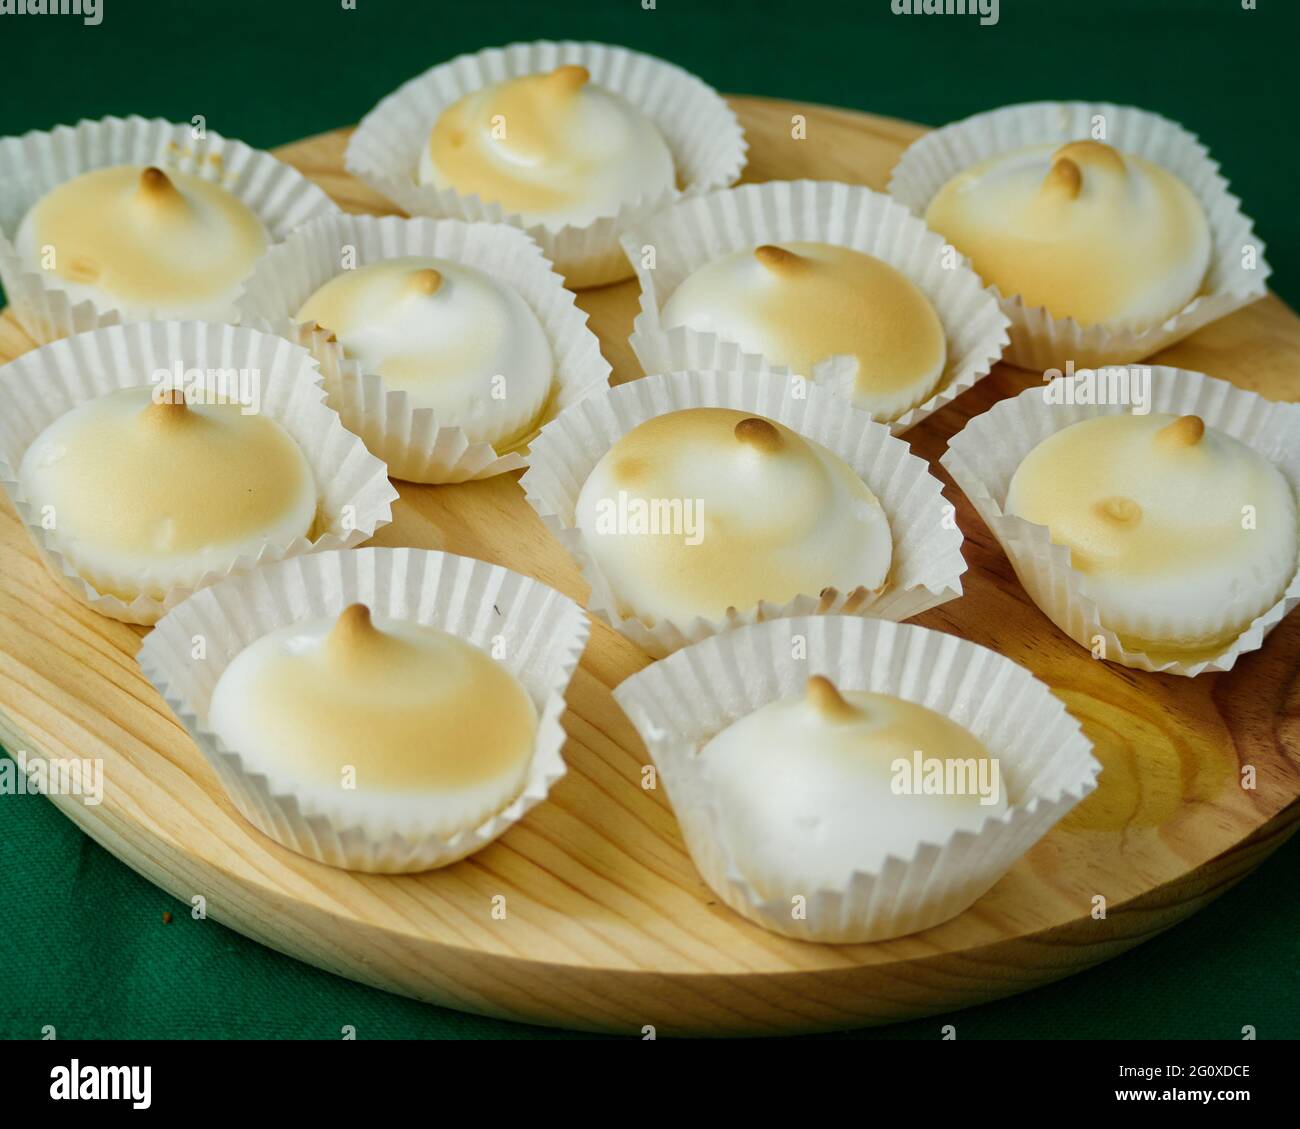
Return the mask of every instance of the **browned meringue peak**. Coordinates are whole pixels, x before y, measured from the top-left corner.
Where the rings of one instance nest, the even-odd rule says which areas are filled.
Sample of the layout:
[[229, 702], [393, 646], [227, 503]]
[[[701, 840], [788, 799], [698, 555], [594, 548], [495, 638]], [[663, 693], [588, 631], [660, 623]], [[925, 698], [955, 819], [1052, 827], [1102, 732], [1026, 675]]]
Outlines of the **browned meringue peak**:
[[374, 627], [369, 607], [360, 603], [355, 603], [345, 608], [340, 614], [326, 637], [325, 652], [329, 660], [336, 663], [350, 663], [369, 660], [384, 653], [387, 638]]
[[1113, 496], [1102, 500], [1097, 503], [1097, 514], [1105, 521], [1121, 525], [1132, 525], [1142, 518], [1142, 509], [1139, 503], [1130, 498], [1119, 496]]
[[413, 292], [427, 296], [431, 296], [437, 293], [443, 284], [443, 276], [439, 271], [433, 268], [424, 268], [413, 271], [409, 280], [410, 287]]
[[737, 440], [756, 450], [769, 454], [774, 454], [782, 449], [784, 442], [780, 432], [772, 422], [764, 418], [751, 416], [739, 421], [734, 428], [734, 434]]
[[864, 711], [858, 706], [849, 703], [830, 679], [821, 675], [814, 675], [807, 682], [806, 695], [809, 703], [829, 722], [858, 720]]
[[1155, 437], [1156, 442], [1170, 449], [1188, 448], [1195, 446], [1203, 440], [1206, 430], [1204, 421], [1196, 415], [1186, 415], [1178, 418], [1171, 423], [1157, 431]]
[[158, 390], [151, 398], [151, 403], [141, 411], [141, 421], [154, 427], [172, 427], [191, 422], [194, 414], [190, 411], [183, 389], [168, 387]]
[[1128, 170], [1121, 154], [1110, 146], [1092, 140], [1083, 140], [1068, 143], [1060, 148], [1052, 155], [1050, 168], [1042, 183], [1042, 191], [1056, 193], [1073, 199], [1079, 196], [1084, 186], [1085, 172], [1106, 175], [1126, 175]]
[[590, 71], [584, 66], [577, 64], [566, 64], [558, 67], [541, 79], [543, 87], [559, 94], [574, 94], [591, 80]]
[[755, 248], [754, 257], [760, 264], [776, 274], [789, 274], [802, 269], [807, 269], [810, 265], [809, 259], [790, 250], [776, 245], [764, 244]]
[[136, 197], [147, 209], [151, 209], [155, 214], [171, 212], [176, 213], [188, 211], [188, 203], [165, 172], [155, 166], [149, 166], [142, 170]]

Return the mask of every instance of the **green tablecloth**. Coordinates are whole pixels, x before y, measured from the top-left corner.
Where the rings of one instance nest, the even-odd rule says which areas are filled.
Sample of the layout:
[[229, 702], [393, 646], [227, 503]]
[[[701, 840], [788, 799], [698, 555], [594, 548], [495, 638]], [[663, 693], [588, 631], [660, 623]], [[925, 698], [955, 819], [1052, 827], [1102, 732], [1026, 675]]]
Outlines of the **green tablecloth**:
[[[353, 11], [337, 0], [227, 0], [219, 5], [152, 0], [103, 0], [103, 23], [87, 28], [74, 17], [0, 15], [0, 136], [103, 115], [136, 113], [185, 121], [200, 113], [216, 131], [265, 148], [356, 120], [390, 89], [431, 64], [479, 47], [535, 38], [583, 38], [622, 43], [672, 59], [724, 90], [843, 105], [937, 125], [1000, 104], [1042, 98], [1095, 98], [1160, 110], [1198, 133], [1224, 167], [1268, 247], [1275, 290], [1300, 305], [1300, 219], [1295, 204], [1300, 158], [1295, 132], [1300, 6], [1293, 0], [1259, 0], [1254, 11], [1234, 0], [1001, 0], [998, 24], [981, 28], [973, 17], [895, 16], [888, 0], [815, 0], [811, 3], [658, 1], [651, 11], [638, 0], [357, 1]], [[62, 1038], [97, 1036], [176, 1038], [226, 1036], [338, 1038], [343, 1024], [355, 1025], [359, 1037], [529, 1037], [554, 1033], [435, 1009], [352, 984], [284, 958], [210, 921], [203, 922], [94, 845], [40, 797], [0, 796], [0, 1037], [37, 1037], [51, 1023]], [[1294, 893], [1300, 842], [1295, 840], [1235, 890], [1179, 928], [1088, 974], [998, 1004], [863, 1034], [934, 1039], [942, 1022], [956, 1022], [960, 1037], [1237, 1037], [1252, 1024], [1263, 1038], [1300, 1036], [1300, 900]]]

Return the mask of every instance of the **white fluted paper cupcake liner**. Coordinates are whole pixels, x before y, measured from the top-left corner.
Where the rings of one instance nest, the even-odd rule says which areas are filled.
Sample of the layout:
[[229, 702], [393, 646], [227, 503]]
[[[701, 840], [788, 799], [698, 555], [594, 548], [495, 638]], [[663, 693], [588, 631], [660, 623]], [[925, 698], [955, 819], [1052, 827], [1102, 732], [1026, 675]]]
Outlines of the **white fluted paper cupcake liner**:
[[416, 218], [339, 215], [323, 217], [302, 227], [260, 260], [239, 302], [241, 322], [275, 332], [309, 348], [320, 363], [331, 405], [373, 453], [386, 462], [393, 477], [420, 483], [459, 482], [488, 477], [527, 466], [526, 442], [498, 452], [489, 442], [470, 443], [463, 427], [439, 421], [433, 409], [411, 407], [407, 392], [387, 388], [379, 374], [365, 373], [328, 335], [296, 322], [296, 314], [308, 297], [339, 273], [342, 248], [352, 247], [356, 266], [406, 256], [438, 257], [473, 266], [515, 289], [538, 317], [551, 348], [555, 366], [555, 384], [537, 427], [594, 389], [607, 386], [610, 370], [584, 314], [536, 245], [524, 232], [506, 225]]
[[[448, 865], [488, 845], [543, 800], [564, 773], [562, 719], [565, 693], [586, 644], [590, 625], [580, 606], [540, 582], [486, 562], [444, 553], [409, 549], [369, 548], [292, 558], [206, 588], [171, 610], [144, 641], [138, 657], [142, 670], [181, 721], [216, 772], [238, 810], [259, 830], [289, 849], [329, 865], [359, 871], [403, 874]], [[212, 694], [219, 677], [238, 653], [273, 630], [308, 619], [334, 616], [359, 601], [375, 615], [436, 626], [484, 650], [500, 650], [502, 664], [524, 685], [539, 714], [536, 747], [523, 789], [510, 804], [475, 827], [448, 837], [428, 832], [428, 820], [415, 805], [399, 812], [381, 798], [342, 790], [333, 804], [291, 779], [272, 778], [247, 766], [238, 749], [229, 749], [207, 725]], [[194, 638], [205, 640], [205, 657], [194, 659]]]
[[[635, 269], [641, 288], [640, 309], [629, 341], [645, 373], [701, 369], [787, 372], [791, 371], [716, 334], [680, 327], [665, 330], [660, 321], [661, 308], [690, 273], [723, 255], [767, 243], [799, 241], [827, 243], [847, 247], [882, 260], [903, 274], [925, 294], [943, 324], [949, 357], [935, 392], [916, 407], [903, 406], [895, 418], [884, 420], [898, 435], [944, 406], [988, 373], [1008, 342], [1008, 317], [1000, 311], [997, 298], [963, 261], [944, 257], [944, 241], [896, 201], [863, 187], [832, 182], [804, 180], [747, 185], [686, 200], [638, 225], [621, 238], [622, 247]], [[809, 375], [835, 389], [834, 362], [829, 358]], [[653, 268], [646, 265], [653, 248]]]
[[[951, 441], [941, 461], [1001, 544], [1028, 595], [1068, 637], [1090, 650], [1102, 639], [1106, 659], [1137, 669], [1193, 677], [1205, 671], [1229, 671], [1241, 654], [1260, 648], [1266, 635], [1300, 600], [1300, 546], [1297, 550], [1297, 569], [1282, 597], [1217, 654], [1189, 659], [1126, 649], [1117, 634], [1102, 622], [1095, 602], [1080, 591], [1081, 575], [1071, 566], [1069, 549], [1051, 542], [1049, 528], [1003, 512], [1010, 481], [1024, 457], [1045, 438], [1083, 419], [1128, 411], [1124, 405], [1048, 404], [1042, 388], [1030, 388], [973, 419]], [[1150, 411], [1200, 417], [1207, 423], [1255, 449], [1281, 469], [1300, 500], [1300, 405], [1274, 402], [1196, 371], [1151, 366]], [[1234, 608], [1188, 608], [1188, 613], [1208, 634], [1217, 627], [1232, 628]], [[1146, 628], [1156, 638], [1167, 625], [1154, 619]]]
[[[694, 644], [626, 679], [613, 694], [644, 740], [682, 829], [688, 850], [705, 881], [730, 908], [769, 930], [802, 940], [837, 943], [878, 941], [930, 928], [968, 909], [1095, 786], [1100, 767], [1081, 728], [1047, 686], [1007, 658], [960, 638], [916, 626], [839, 616], [793, 618], [750, 626]], [[811, 675], [826, 675], [840, 688], [894, 695], [936, 711], [972, 732], [998, 761], [1008, 800], [1007, 812], [988, 817], [978, 832], [960, 831], [944, 842], [921, 842], [909, 858], [890, 856], [878, 871], [856, 871], [844, 888], [803, 891], [805, 916], [795, 917], [790, 901], [761, 896], [755, 875], [745, 875], [724, 832], [701, 748], [724, 728], [768, 703], [800, 693]]]
[[[391, 521], [391, 503], [397, 496], [384, 467], [326, 404], [317, 366], [308, 352], [278, 337], [228, 325], [172, 321], [109, 326], [55, 341], [25, 354], [0, 368], [0, 396], [6, 408], [0, 415], [0, 481], [55, 577], [80, 599], [104, 615], [128, 622], [150, 624], [196, 589], [269, 561], [360, 544]], [[241, 557], [223, 572], [209, 572], [193, 585], [168, 588], [161, 597], [143, 594], [129, 601], [99, 591], [59, 553], [19, 486], [18, 471], [25, 451], [50, 423], [80, 404], [119, 389], [150, 384], [151, 375], [162, 370], [173, 376], [178, 363], [185, 372], [187, 381], [211, 396], [228, 395], [222, 374], [245, 369], [256, 382], [257, 410], [279, 423], [298, 444], [310, 466], [318, 489], [317, 521], [311, 536], [286, 545], [265, 544], [257, 555]], [[129, 579], [147, 583], [148, 576]]]
[[[39, 343], [123, 321], [119, 311], [99, 312], [89, 300], [74, 304], [58, 279], [31, 269], [20, 260], [15, 245], [18, 227], [28, 210], [53, 188], [87, 171], [120, 164], [143, 164], [186, 173], [221, 185], [248, 206], [261, 219], [273, 240], [281, 240], [295, 227], [315, 217], [335, 213], [337, 208], [324, 192], [297, 171], [267, 153], [209, 131], [195, 138], [195, 126], [133, 116], [125, 118], [110, 117], [0, 139], [0, 278], [13, 311], [26, 332]], [[233, 303], [227, 320], [235, 318]]]
[[[1109, 322], [1086, 327], [1069, 318], [1054, 318], [1042, 307], [1028, 307], [1020, 297], [998, 294], [1003, 310], [1011, 320], [1011, 342], [1004, 359], [1027, 370], [1063, 369], [1069, 360], [1078, 368], [1138, 361], [1180, 340], [1204, 326], [1264, 296], [1270, 269], [1263, 256], [1264, 246], [1205, 146], [1181, 125], [1152, 112], [1105, 103], [1039, 102], [1005, 107], [977, 115], [926, 134], [904, 152], [892, 174], [888, 192], [921, 217], [942, 185], [965, 169], [996, 154], [1031, 145], [1094, 138], [1150, 161], [1177, 175], [1195, 195], [1207, 216], [1213, 243], [1211, 265], [1201, 292], [1183, 309], [1160, 324], [1140, 329]], [[1098, 118], [1105, 123], [1105, 137], [1096, 138], [1093, 127]], [[1253, 270], [1242, 261], [1249, 248], [1255, 249]]]
[[[903, 620], [961, 595], [962, 535], [929, 467], [883, 425], [817, 386], [799, 382], [796, 396], [792, 377], [778, 373], [690, 371], [646, 377], [585, 398], [547, 425], [532, 446], [531, 466], [521, 480], [527, 500], [579, 565], [591, 589], [587, 608], [654, 657], [661, 657], [685, 645], [744, 624], [794, 616], [841, 614]], [[893, 559], [885, 586], [877, 592], [825, 590], [780, 603], [742, 609], [726, 620], [699, 618], [680, 624], [664, 618], [652, 625], [620, 612], [620, 600], [588, 552], [575, 522], [576, 500], [593, 467], [619, 438], [643, 421], [673, 411], [698, 407], [727, 407], [768, 417], [823, 445], [840, 458], [867, 484], [883, 506], [893, 538]]]
[[[404, 84], [367, 114], [348, 145], [346, 168], [410, 214], [503, 222], [526, 229], [571, 288], [595, 287], [631, 276], [618, 243], [619, 233], [680, 197], [735, 183], [744, 165], [748, 146], [736, 117], [717, 92], [681, 68], [648, 55], [600, 43], [539, 41], [489, 49], [438, 65]], [[550, 71], [567, 63], [585, 66], [596, 84], [620, 94], [647, 115], [661, 132], [670, 150], [681, 187], [627, 202], [618, 213], [582, 226], [527, 224], [519, 214], [506, 214], [499, 204], [417, 183], [417, 165], [433, 125], [444, 110], [465, 95], [505, 79]]]

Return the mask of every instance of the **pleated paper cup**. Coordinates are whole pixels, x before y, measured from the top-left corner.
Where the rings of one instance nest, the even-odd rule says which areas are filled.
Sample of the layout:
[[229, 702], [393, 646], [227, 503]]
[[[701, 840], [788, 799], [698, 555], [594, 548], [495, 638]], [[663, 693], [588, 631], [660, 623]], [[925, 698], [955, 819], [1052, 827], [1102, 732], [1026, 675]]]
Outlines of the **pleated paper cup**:
[[[983, 113], [926, 134], [907, 148], [892, 174], [888, 192], [921, 217], [944, 184], [969, 167], [992, 156], [1031, 145], [1094, 139], [1148, 160], [1176, 175], [1199, 200], [1209, 223], [1213, 245], [1210, 267], [1200, 293], [1182, 309], [1161, 323], [1139, 329], [1116, 321], [1083, 326], [1071, 318], [1054, 318], [1042, 307], [1029, 307], [1018, 295], [997, 295], [1011, 322], [1011, 342], [1004, 359], [1029, 370], [1063, 369], [1068, 361], [1081, 368], [1138, 361], [1180, 340], [1204, 326], [1264, 296], [1270, 269], [1263, 256], [1264, 246], [1205, 146], [1185, 128], [1153, 112], [1105, 103], [1039, 102], [1006, 107]], [[1104, 124], [1104, 137], [1096, 132]]]
[[[1007, 658], [960, 638], [915, 626], [840, 616], [794, 618], [748, 626], [692, 645], [624, 680], [613, 694], [642, 737], [663, 782], [692, 859], [706, 882], [729, 907], [768, 930], [801, 940], [836, 943], [874, 942], [931, 928], [967, 910], [1094, 787], [1101, 769], [1079, 724], [1044, 684]], [[844, 888], [794, 889], [763, 897], [764, 877], [745, 873], [727, 836], [702, 747], [725, 728], [771, 702], [802, 694], [811, 675], [825, 675], [842, 690], [863, 690], [899, 697], [940, 713], [976, 736], [998, 763], [1008, 802], [1006, 812], [988, 816], [978, 831], [959, 831], [943, 842], [920, 842], [910, 857], [889, 856], [877, 870], [856, 870]]]
[[[363, 120], [347, 147], [346, 168], [410, 214], [508, 223], [528, 231], [571, 288], [594, 287], [631, 276], [618, 243], [618, 234], [679, 198], [734, 183], [746, 163], [747, 144], [737, 118], [717, 92], [681, 68], [648, 55], [598, 43], [538, 41], [467, 54], [437, 66], [410, 80], [378, 104]], [[510, 78], [548, 72], [569, 63], [587, 67], [593, 83], [621, 95], [648, 116], [662, 134], [672, 156], [679, 185], [671, 190], [650, 192], [625, 204], [617, 213], [580, 226], [526, 223], [520, 214], [507, 214], [499, 204], [418, 183], [418, 165], [434, 124], [445, 110], [465, 95]]]
[[[814, 385], [780, 373], [687, 371], [642, 378], [582, 400], [545, 427], [532, 447], [532, 464], [521, 480], [528, 501], [580, 567], [591, 589], [587, 608], [654, 657], [662, 657], [683, 646], [745, 624], [795, 616], [840, 614], [903, 620], [961, 595], [962, 535], [929, 467], [885, 426]], [[893, 558], [887, 579], [879, 589], [842, 592], [830, 587], [779, 604], [762, 602], [757, 607], [739, 608], [722, 621], [698, 617], [682, 624], [665, 618], [652, 623], [620, 611], [624, 604], [589, 553], [575, 521], [577, 497], [596, 464], [618, 439], [646, 420], [674, 411], [699, 407], [728, 408], [767, 417], [824, 446], [845, 462], [876, 495], [887, 517], [893, 539]]]
[[[1122, 665], [1142, 670], [1193, 677], [1205, 671], [1229, 671], [1241, 654], [1260, 648], [1267, 633], [1300, 601], [1300, 550], [1297, 546], [1297, 568], [1282, 597], [1219, 652], [1189, 656], [1126, 649], [1116, 632], [1102, 622], [1095, 602], [1081, 591], [1082, 575], [1072, 567], [1069, 548], [1052, 543], [1048, 528], [1003, 511], [1012, 477], [1030, 451], [1049, 436], [1083, 419], [1128, 412], [1126, 405], [1047, 403], [1042, 388], [1031, 388], [974, 418], [950, 442], [941, 462], [1001, 544], [1027, 593], [1050, 620], [1078, 644]], [[1200, 417], [1204, 422], [1255, 449], [1284, 473], [1296, 497], [1300, 499], [1300, 405], [1274, 402], [1201, 373], [1157, 366], [1151, 368], [1150, 411]], [[1187, 608], [1187, 618], [1208, 634], [1219, 628], [1231, 630], [1236, 607]], [[1154, 618], [1143, 628], [1157, 638], [1176, 626]]]
[[[152, 165], [169, 172], [182, 172], [222, 186], [249, 207], [265, 225], [272, 240], [279, 241], [302, 222], [338, 211], [324, 192], [297, 171], [266, 153], [208, 131], [198, 138], [192, 126], [133, 116], [125, 118], [110, 117], [0, 139], [0, 278], [13, 311], [27, 334], [38, 343], [124, 321], [119, 310], [98, 310], [90, 300], [74, 303], [56, 275], [33, 270], [19, 258], [15, 245], [19, 225], [30, 208], [55, 187], [83, 173], [116, 165]], [[225, 320], [235, 320], [233, 303]]]
[[[987, 375], [1007, 344], [1008, 318], [1000, 311], [997, 300], [963, 260], [945, 255], [945, 242], [897, 202], [868, 188], [832, 182], [803, 180], [746, 185], [683, 201], [625, 233], [621, 242], [641, 285], [641, 306], [629, 341], [645, 373], [698, 369], [790, 372], [789, 368], [717, 335], [682, 326], [666, 329], [661, 322], [661, 308], [690, 274], [724, 255], [769, 243], [814, 242], [841, 246], [873, 256], [899, 271], [922, 291], [942, 322], [948, 349], [947, 363], [934, 393], [915, 407], [902, 402], [886, 421], [896, 435], [917, 424]], [[856, 363], [851, 357], [827, 358], [806, 376], [851, 397]]]
[[527, 439], [499, 451], [490, 442], [471, 443], [463, 427], [439, 418], [431, 408], [412, 408], [407, 392], [388, 388], [379, 374], [365, 372], [357, 362], [348, 359], [333, 336], [296, 320], [297, 311], [316, 290], [340, 273], [345, 251], [354, 267], [407, 256], [435, 257], [475, 267], [516, 291], [537, 316], [549, 343], [555, 368], [554, 387], [537, 427], [594, 389], [607, 386], [610, 370], [584, 314], [536, 245], [523, 231], [502, 224], [337, 214], [306, 224], [260, 260], [240, 299], [241, 321], [279, 334], [308, 348], [320, 363], [330, 403], [350, 430], [361, 437], [370, 451], [386, 462], [393, 477], [420, 483], [458, 482], [488, 477], [527, 466]]
[[[125, 622], [151, 624], [195, 590], [270, 561], [359, 544], [391, 521], [391, 503], [397, 496], [383, 466], [325, 403], [319, 372], [309, 353], [278, 337], [228, 325], [172, 321], [111, 326], [52, 342], [0, 367], [0, 396], [6, 408], [0, 415], [0, 481], [54, 576], [74, 595], [100, 613]], [[129, 601], [99, 590], [57, 550], [38, 513], [20, 489], [18, 474], [23, 455], [49, 424], [79, 405], [120, 389], [149, 385], [153, 374], [165, 372], [172, 384], [179, 365], [190, 398], [230, 399], [230, 373], [245, 370], [256, 387], [253, 408], [281, 425], [298, 445], [310, 466], [318, 491], [317, 517], [310, 537], [282, 545], [266, 542], [256, 556], [242, 556], [225, 570], [208, 572], [193, 585], [165, 587], [160, 594], [141, 594]], [[148, 589], [150, 576], [121, 578]]]
[[[145, 640], [139, 653], [140, 667], [191, 735], [241, 814], [261, 832], [285, 847], [320, 862], [349, 870], [383, 873], [415, 872], [448, 865], [488, 845], [544, 799], [566, 770], [562, 755], [564, 695], [586, 644], [590, 626], [580, 606], [540, 582], [486, 562], [445, 553], [408, 549], [369, 548], [296, 557], [208, 587], [171, 610]], [[522, 792], [506, 807], [477, 826], [448, 836], [431, 833], [432, 814], [415, 802], [357, 790], [325, 789], [265, 771], [237, 749], [229, 749], [207, 723], [216, 682], [238, 653], [270, 632], [305, 620], [334, 617], [358, 601], [376, 616], [434, 626], [494, 655], [522, 683], [538, 712], [539, 724], [533, 757]], [[195, 659], [195, 638], [204, 640], [205, 656]]]

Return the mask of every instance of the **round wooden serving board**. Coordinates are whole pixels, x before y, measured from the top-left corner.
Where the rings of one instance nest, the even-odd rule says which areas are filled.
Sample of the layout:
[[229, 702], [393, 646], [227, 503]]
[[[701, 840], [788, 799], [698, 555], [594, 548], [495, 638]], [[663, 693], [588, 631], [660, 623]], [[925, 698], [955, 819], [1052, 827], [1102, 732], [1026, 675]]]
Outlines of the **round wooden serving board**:
[[[599, 622], [569, 693], [567, 774], [544, 803], [489, 848], [450, 868], [414, 877], [352, 875], [307, 861], [261, 836], [238, 816], [194, 745], [138, 670], [134, 657], [144, 631], [100, 617], [74, 601], [46, 572], [10, 506], [0, 512], [0, 743], [30, 756], [103, 758], [106, 797], [100, 807], [59, 796], [57, 806], [107, 849], [181, 900], [203, 895], [210, 917], [276, 949], [358, 981], [452, 1007], [525, 1021], [638, 1035], [649, 1024], [661, 1035], [795, 1032], [879, 1023], [964, 1007], [1028, 989], [1096, 964], [1177, 923], [1246, 875], [1293, 832], [1300, 817], [1300, 615], [1292, 615], [1230, 673], [1183, 680], [1100, 663], [1059, 632], [1028, 600], [994, 539], [936, 464], [949, 436], [997, 401], [1040, 380], [1005, 366], [905, 437], [944, 480], [966, 539], [966, 594], [916, 620], [998, 650], [1043, 678], [1081, 721], [1104, 767], [1099, 788], [966, 914], [926, 933], [872, 946], [821, 946], [784, 939], [754, 927], [716, 901], [689, 860], [662, 792], [641, 789], [646, 752], [609, 692], [648, 659]], [[583, 600], [579, 572], [526, 504], [515, 473], [476, 483], [439, 487], [399, 484], [401, 500], [374, 544], [447, 550], [507, 565]], [[747, 181], [809, 177], [885, 186], [890, 169], [920, 127], [838, 110], [746, 98], [732, 101], [751, 140]], [[1272, 295], [1161, 354], [1155, 361], [1209, 372], [1275, 399], [1300, 399], [1300, 320]], [[350, 211], [393, 211], [342, 171], [346, 130], [278, 150]], [[626, 343], [636, 305], [634, 282], [580, 294], [618, 383], [642, 375]], [[0, 361], [33, 347], [7, 314], [0, 322]], [[806, 139], [791, 137], [794, 114], [806, 116]], [[1257, 771], [1253, 791], [1239, 783], [1247, 764]], [[1096, 897], [1105, 898], [1105, 918], [1093, 918]]]

